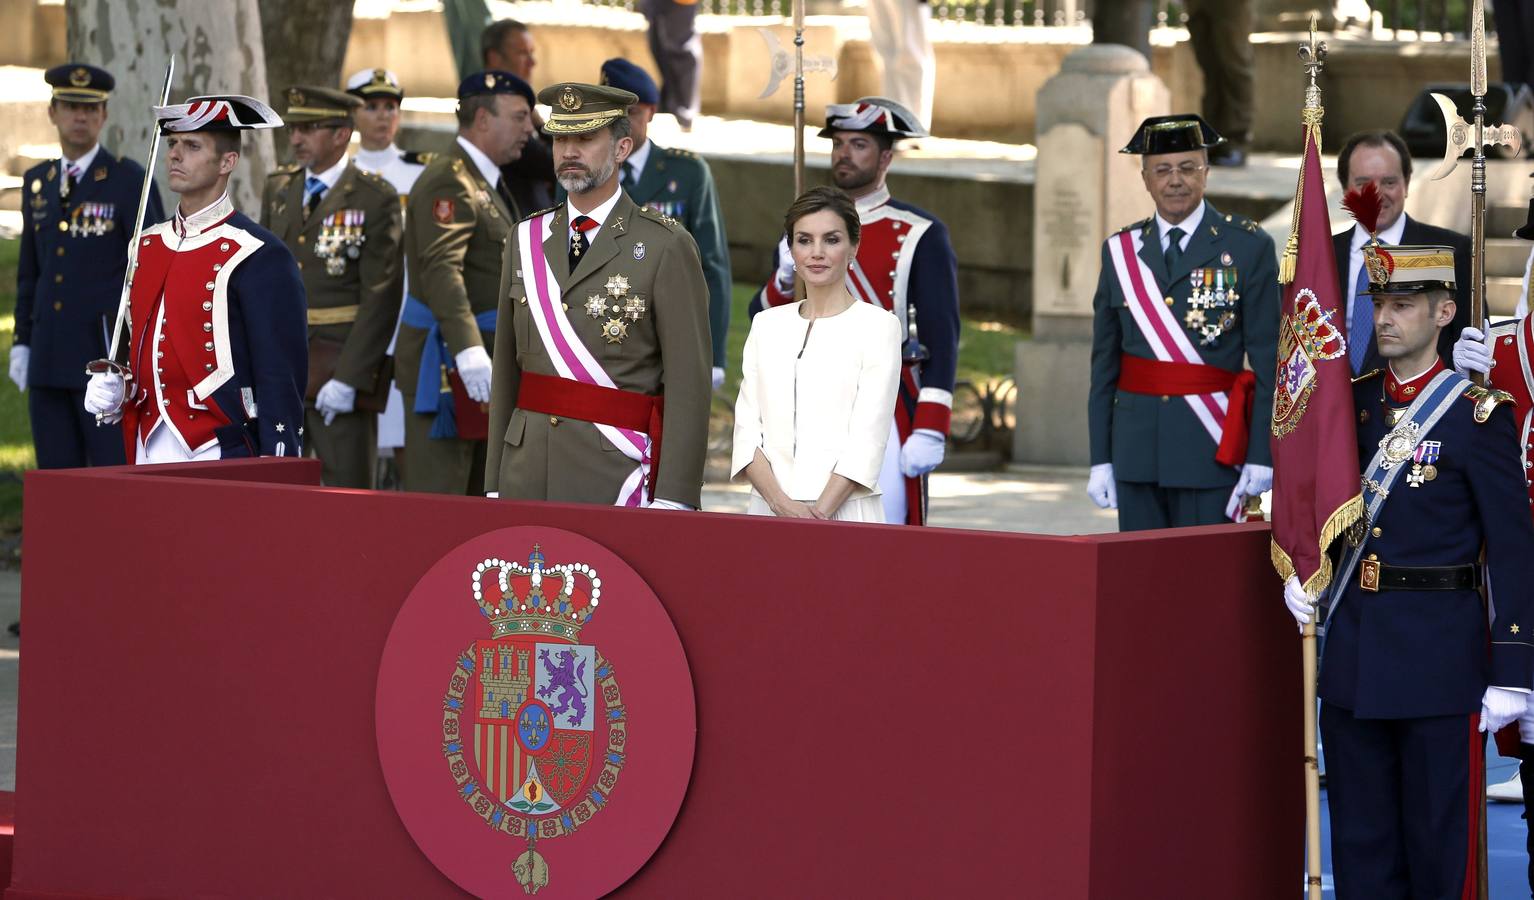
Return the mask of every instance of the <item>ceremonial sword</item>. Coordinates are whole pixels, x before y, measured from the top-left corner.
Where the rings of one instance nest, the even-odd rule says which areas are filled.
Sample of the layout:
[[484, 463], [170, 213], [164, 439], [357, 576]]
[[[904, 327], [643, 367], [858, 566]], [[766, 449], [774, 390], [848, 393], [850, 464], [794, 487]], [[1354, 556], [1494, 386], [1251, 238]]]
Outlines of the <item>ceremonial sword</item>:
[[[1522, 135], [1514, 125], [1486, 125], [1487, 62], [1483, 0], [1473, 0], [1470, 25], [1472, 66], [1471, 91], [1474, 101], [1472, 122], [1463, 121], [1451, 100], [1442, 94], [1431, 94], [1444, 116], [1446, 128], [1446, 145], [1444, 157], [1431, 176], [1432, 181], [1442, 179], [1456, 168], [1459, 156], [1469, 146], [1473, 150], [1471, 179], [1472, 201], [1472, 268], [1469, 318], [1472, 327], [1480, 328], [1484, 319], [1486, 282], [1485, 265], [1486, 145], [1506, 145], [1516, 155], [1521, 151]], [[1484, 385], [1486, 376], [1478, 372], [1470, 376], [1476, 384]]]
[[[134, 378], [127, 359], [126, 339], [131, 339], [131, 292], [137, 268], [141, 233], [150, 193], [153, 188], [153, 181], [160, 144], [160, 128], [156, 122], [152, 128], [150, 146], [131, 239], [128, 245], [127, 263], [116, 320], [107, 357], [90, 362], [86, 369], [87, 374], [116, 374], [122, 377], [125, 384]], [[168, 104], [175, 65], [175, 54], [172, 54], [166, 69], [159, 105], [164, 106]], [[99, 413], [96, 417], [99, 425], [104, 417]]]

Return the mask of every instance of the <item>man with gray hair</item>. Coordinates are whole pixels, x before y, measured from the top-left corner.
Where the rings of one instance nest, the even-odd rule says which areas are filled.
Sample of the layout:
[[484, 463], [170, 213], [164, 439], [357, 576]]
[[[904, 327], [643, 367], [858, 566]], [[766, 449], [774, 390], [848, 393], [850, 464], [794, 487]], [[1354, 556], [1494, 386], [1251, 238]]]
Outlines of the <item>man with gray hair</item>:
[[514, 228], [503, 267], [484, 490], [502, 498], [684, 509], [699, 507], [711, 395], [708, 293], [695, 242], [675, 219], [636, 204], [619, 186], [619, 168], [633, 149], [628, 110], [639, 98], [614, 87], [569, 83], [544, 88], [538, 98], [553, 109], [546, 127], [554, 137], [556, 176], [568, 195], [563, 205], [534, 214]]

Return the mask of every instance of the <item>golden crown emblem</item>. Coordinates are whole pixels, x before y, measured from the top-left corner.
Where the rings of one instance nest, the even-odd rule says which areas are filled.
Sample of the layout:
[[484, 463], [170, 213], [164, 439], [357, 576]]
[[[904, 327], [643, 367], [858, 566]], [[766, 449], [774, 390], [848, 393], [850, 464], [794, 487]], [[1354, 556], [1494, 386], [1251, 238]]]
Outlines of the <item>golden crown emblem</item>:
[[[498, 638], [522, 634], [577, 642], [580, 630], [596, 611], [601, 593], [601, 581], [593, 567], [582, 562], [548, 566], [540, 546], [535, 543], [526, 565], [498, 558], [489, 558], [476, 565], [472, 580], [473, 598], [490, 623], [493, 637]], [[494, 572], [494, 583], [487, 584], [485, 575]]]
[[579, 109], [583, 102], [581, 96], [572, 88], [568, 86], [564, 88], [559, 97], [559, 104], [562, 109], [567, 112], [573, 112]]

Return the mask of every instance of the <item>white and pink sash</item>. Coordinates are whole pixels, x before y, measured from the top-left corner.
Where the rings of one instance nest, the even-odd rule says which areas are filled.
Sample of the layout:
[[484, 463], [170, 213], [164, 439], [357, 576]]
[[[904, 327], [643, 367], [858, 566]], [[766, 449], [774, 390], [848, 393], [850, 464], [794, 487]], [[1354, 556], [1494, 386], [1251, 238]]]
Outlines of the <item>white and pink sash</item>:
[[[531, 281], [529, 310], [559, 377], [608, 388], [617, 388], [613, 381], [579, 338], [565, 314], [561, 298], [561, 289], [545, 257], [543, 246], [547, 226], [554, 214], [550, 212], [517, 225], [521, 267]], [[624, 482], [613, 504], [621, 506], [636, 507], [645, 505], [645, 488], [651, 467], [649, 436], [641, 432], [600, 423], [593, 423], [601, 434], [637, 466]]]
[[[1160, 299], [1164, 294], [1154, 275], [1138, 254], [1142, 244], [1138, 231], [1125, 231], [1111, 237], [1108, 242], [1111, 261], [1130, 312], [1158, 361], [1204, 365], [1204, 361], [1168, 308]], [[1190, 394], [1183, 397], [1216, 445], [1221, 442], [1228, 404], [1228, 395], [1224, 392], [1204, 394]]]

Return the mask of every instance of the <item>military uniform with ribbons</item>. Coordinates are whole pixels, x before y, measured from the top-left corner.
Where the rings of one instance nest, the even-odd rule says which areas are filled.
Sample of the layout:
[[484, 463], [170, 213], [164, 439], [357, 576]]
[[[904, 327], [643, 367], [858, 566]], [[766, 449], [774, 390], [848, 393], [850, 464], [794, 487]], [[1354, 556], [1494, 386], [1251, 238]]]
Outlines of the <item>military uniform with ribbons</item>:
[[[1347, 534], [1329, 601], [1320, 669], [1321, 728], [1326, 754], [1335, 878], [1338, 898], [1474, 896], [1473, 846], [1480, 832], [1480, 792], [1485, 784], [1483, 735], [1477, 729], [1488, 686], [1527, 690], [1534, 685], [1534, 532], [1510, 395], [1473, 385], [1435, 359], [1427, 371], [1399, 377], [1392, 367], [1355, 378], [1354, 399], [1365, 518]], [[1390, 296], [1454, 289], [1454, 259], [1450, 247], [1389, 247], [1395, 269], [1371, 275], [1370, 293]], [[1479, 589], [1492, 590], [1489, 610]]]
[[[409, 290], [395, 348], [395, 380], [405, 399], [405, 490], [478, 495], [484, 482], [485, 442], [483, 434], [469, 434], [470, 420], [459, 421], [459, 411], [473, 412], [455, 380], [454, 357], [469, 347], [482, 346], [494, 356], [497, 302], [502, 284], [502, 259], [509, 233], [521, 214], [507, 193], [503, 175], [497, 184], [489, 182], [460, 135], [452, 151], [434, 159], [417, 180], [407, 202], [405, 242]], [[532, 89], [514, 75], [487, 72], [469, 75], [460, 86], [459, 100], [482, 93], [516, 93], [533, 103]]]
[[[93, 153], [74, 161], [62, 159], [40, 163], [23, 173], [21, 198], [23, 222], [18, 268], [14, 346], [28, 348], [25, 380], [32, 435], [39, 469], [124, 464], [125, 456], [121, 426], [100, 424], [82, 408], [88, 363], [106, 356], [120, 301], [127, 255], [144, 178], [143, 168], [131, 159], [118, 159], [98, 144]], [[107, 71], [91, 66], [72, 63], [50, 68], [44, 75], [56, 102], [79, 104], [106, 103], [115, 81]], [[157, 189], [150, 188], [143, 224], [155, 224], [165, 218]]]
[[[1205, 200], [1200, 211], [1162, 234], [1156, 215], [1119, 230], [1104, 243], [1098, 287], [1095, 294], [1088, 419], [1092, 465], [1112, 463], [1117, 489], [1120, 528], [1124, 530], [1222, 523], [1243, 464], [1272, 467], [1269, 439], [1278, 322], [1277, 257], [1272, 239], [1248, 218], [1223, 213]], [[1123, 152], [1160, 155], [1211, 146], [1220, 139], [1196, 117], [1167, 117], [1171, 129], [1156, 129], [1151, 119]]]
[[[710, 407], [710, 347], [705, 284], [694, 241], [676, 221], [636, 204], [620, 189], [588, 217], [569, 204], [539, 213], [520, 223], [509, 244], [496, 341], [486, 488], [504, 498], [643, 506], [655, 501], [699, 507]], [[611, 87], [570, 84], [548, 87], [539, 97], [555, 108], [546, 128], [553, 134], [579, 134], [605, 128], [634, 102], [634, 95]]]

